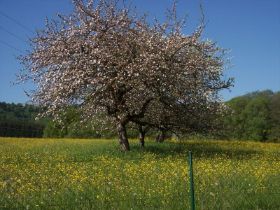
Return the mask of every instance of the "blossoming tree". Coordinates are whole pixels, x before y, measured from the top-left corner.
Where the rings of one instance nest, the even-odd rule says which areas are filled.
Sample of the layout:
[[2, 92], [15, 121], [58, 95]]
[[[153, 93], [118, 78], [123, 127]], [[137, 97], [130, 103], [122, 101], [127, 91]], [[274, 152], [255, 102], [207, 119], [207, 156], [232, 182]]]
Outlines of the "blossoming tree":
[[[110, 119], [115, 124], [119, 137], [119, 142], [123, 150], [129, 150], [129, 144], [126, 132], [126, 127], [129, 122], [158, 126], [163, 118], [170, 127], [175, 120], [170, 120], [171, 116], [176, 118], [181, 110], [188, 110], [180, 114], [189, 113], [185, 117], [201, 116], [220, 109], [222, 104], [217, 102], [219, 90], [230, 87], [232, 81], [223, 79], [224, 60], [223, 51], [212, 42], [200, 40], [204, 25], [199, 26], [191, 35], [185, 35], [182, 31], [185, 22], [177, 19], [175, 6], [167, 16], [166, 22], [162, 23], [156, 21], [152, 23], [148, 22], [145, 16], [138, 16], [128, 6], [120, 4], [117, 0], [104, 0], [88, 1], [86, 5], [82, 0], [74, 0], [75, 8], [74, 12], [68, 16], [59, 16], [58, 20], [48, 21], [45, 28], [37, 33], [31, 42], [32, 48], [28, 54], [20, 57], [26, 69], [21, 74], [21, 80], [31, 79], [37, 84], [37, 88], [31, 95], [33, 101], [45, 107], [43, 115], [52, 115], [55, 120], [59, 120], [59, 112], [69, 106], [75, 105], [82, 111], [84, 119], [93, 118], [97, 115], [101, 115]], [[176, 123], [177, 127], [184, 127], [184, 123]]]

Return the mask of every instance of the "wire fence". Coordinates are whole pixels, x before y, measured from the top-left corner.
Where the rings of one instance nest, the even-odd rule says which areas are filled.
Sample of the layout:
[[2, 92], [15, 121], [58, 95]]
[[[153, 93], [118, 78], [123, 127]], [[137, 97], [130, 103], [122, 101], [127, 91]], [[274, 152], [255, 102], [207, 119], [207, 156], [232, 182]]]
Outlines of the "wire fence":
[[33, 157], [24, 155], [16, 157], [12, 155], [1, 160], [0, 209], [280, 209], [280, 183], [279, 160], [264, 161], [260, 159], [250, 160], [242, 160], [210, 159], [204, 160], [194, 155], [193, 161], [187, 153], [182, 158], [174, 157], [158, 158], [152, 155], [148, 157], [126, 157], [94, 156], [85, 158], [82, 156], [75, 159], [66, 159], [56, 154], [55, 159], [51, 158], [54, 154], [42, 153], [39, 159], [36, 150]]

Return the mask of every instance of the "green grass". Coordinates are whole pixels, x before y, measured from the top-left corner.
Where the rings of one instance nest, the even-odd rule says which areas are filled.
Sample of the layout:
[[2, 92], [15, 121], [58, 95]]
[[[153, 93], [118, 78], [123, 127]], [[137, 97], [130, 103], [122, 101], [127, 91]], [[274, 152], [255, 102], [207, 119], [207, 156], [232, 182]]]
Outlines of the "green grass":
[[280, 144], [230, 141], [212, 141], [194, 140], [181, 143], [175, 142], [167, 142], [160, 144], [148, 141], [145, 149], [141, 149], [136, 141], [132, 141], [131, 152], [124, 153], [120, 151], [116, 140], [49, 139], [30, 139], [0, 138], [0, 209], [118, 209], [122, 210], [129, 209], [189, 209], [189, 184], [187, 156], [190, 149], [193, 153], [195, 192], [197, 209], [280, 209]]

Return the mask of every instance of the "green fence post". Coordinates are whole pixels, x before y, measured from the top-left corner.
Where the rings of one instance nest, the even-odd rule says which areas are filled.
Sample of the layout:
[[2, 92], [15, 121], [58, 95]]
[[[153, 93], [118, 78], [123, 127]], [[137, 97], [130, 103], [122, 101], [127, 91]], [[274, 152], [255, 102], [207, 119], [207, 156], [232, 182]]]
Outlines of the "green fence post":
[[195, 210], [195, 201], [194, 188], [193, 173], [192, 155], [192, 153], [193, 152], [189, 151], [189, 173], [190, 189], [190, 198], [191, 210]]

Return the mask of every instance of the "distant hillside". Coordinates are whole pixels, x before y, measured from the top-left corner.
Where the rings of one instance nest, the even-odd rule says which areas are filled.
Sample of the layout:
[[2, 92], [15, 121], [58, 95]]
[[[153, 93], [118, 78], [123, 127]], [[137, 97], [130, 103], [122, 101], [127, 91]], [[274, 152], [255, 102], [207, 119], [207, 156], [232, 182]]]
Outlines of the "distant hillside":
[[32, 105], [27, 104], [23, 105], [24, 104], [18, 104], [10, 103], [0, 102], [0, 119], [17, 119], [30, 120], [34, 120], [35, 115], [39, 112], [39, 108]]
[[41, 122], [35, 121], [35, 117], [38, 113], [39, 112], [39, 108], [35, 106], [27, 104], [23, 105], [24, 104], [19, 104], [0, 102], [0, 136], [19, 137], [42, 137], [45, 126], [43, 122]]

